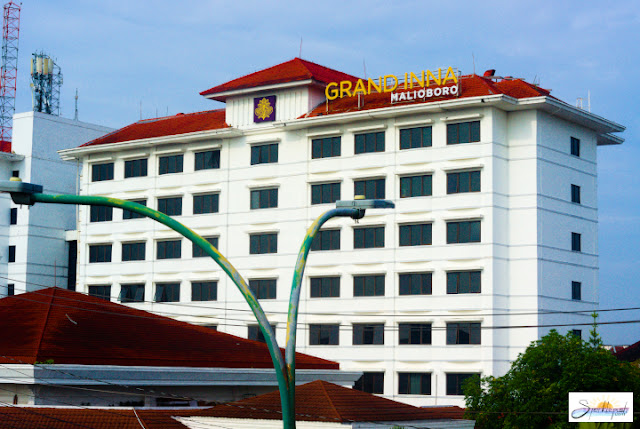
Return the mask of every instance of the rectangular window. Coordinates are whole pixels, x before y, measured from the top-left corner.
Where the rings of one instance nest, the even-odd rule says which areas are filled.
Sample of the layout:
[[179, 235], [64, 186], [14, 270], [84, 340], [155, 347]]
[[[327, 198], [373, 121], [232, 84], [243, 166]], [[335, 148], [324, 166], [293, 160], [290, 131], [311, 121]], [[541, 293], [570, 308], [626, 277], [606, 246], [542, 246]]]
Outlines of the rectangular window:
[[399, 323], [399, 345], [430, 345], [432, 342], [432, 323]]
[[362, 276], [353, 276], [354, 286], [353, 293], [354, 297], [363, 296], [385, 296], [385, 275], [362, 275]]
[[270, 208], [274, 208], [278, 206], [278, 188], [269, 188], [267, 189], [263, 189], [251, 190], [250, 195], [250, 207], [252, 210], [257, 209]]
[[10, 211], [10, 225], [16, 225], [17, 223], [18, 208], [11, 208]]
[[15, 294], [15, 284], [8, 284], [7, 287], [7, 296], [14, 296]]
[[398, 394], [427, 395], [431, 395], [431, 373], [398, 373]]
[[474, 376], [478, 376], [480, 374], [472, 373], [447, 373], [446, 376], [446, 395], [464, 395], [462, 387], [465, 381], [470, 378]]
[[[266, 343], [266, 341], [263, 334], [259, 327], [259, 325], [248, 325], [248, 339], [251, 340], [262, 342], [262, 343]], [[276, 325], [270, 325], [275, 334], [275, 331]]]
[[339, 324], [309, 324], [309, 345], [339, 345]]
[[112, 221], [113, 211], [113, 207], [105, 206], [96, 206], [92, 205], [90, 208], [90, 222], [97, 222]]
[[461, 323], [447, 323], [446, 327], [447, 343], [449, 345], [464, 344], [481, 344], [481, 324], [479, 323], [459, 322]]
[[353, 345], [384, 345], [384, 324], [353, 324]]
[[582, 337], [582, 330], [578, 329], [574, 329], [570, 331], [573, 335], [579, 339], [583, 338]]
[[581, 282], [572, 281], [571, 284], [571, 292], [572, 300], [581, 300], [581, 286], [582, 286]]
[[578, 157], [580, 157], [580, 139], [571, 136], [570, 141], [570, 151], [571, 155]]
[[180, 288], [180, 283], [157, 283], [156, 285], [155, 302], [179, 302]]
[[399, 246], [409, 246], [432, 245], [432, 223], [424, 223], [422, 224], [400, 225], [399, 230], [400, 235], [399, 242]]
[[182, 215], [182, 197], [171, 197], [167, 198], [158, 198], [158, 211], [165, 214], [169, 216], [178, 216]]
[[315, 139], [312, 140], [312, 159], [315, 159], [331, 157], [337, 157], [341, 155], [341, 136], [331, 137]]
[[384, 394], [384, 372], [363, 372], [363, 374], [355, 383], [353, 389], [364, 392], [374, 394]]
[[335, 182], [333, 183], [315, 184], [311, 185], [311, 204], [317, 204], [334, 203], [341, 198], [341, 182]]
[[277, 279], [250, 279], [249, 282], [249, 286], [254, 293], [258, 299], [276, 299]]
[[104, 244], [102, 245], [89, 245], [89, 262], [94, 263], [111, 262], [112, 252], [112, 244]]
[[480, 242], [481, 238], [481, 228], [480, 221], [462, 221], [458, 222], [447, 222], [447, 243], [463, 243]]
[[480, 141], [480, 121], [473, 121], [471, 122], [466, 122], [451, 124], [447, 124], [447, 145], [468, 143]]
[[147, 169], [148, 161], [145, 157], [144, 159], [140, 159], [125, 161], [124, 170], [124, 178], [138, 177], [142, 177], [147, 176]]
[[400, 130], [400, 150], [406, 149], [426, 147], [432, 147], [432, 129], [431, 125], [426, 127], [418, 127]]
[[89, 295], [95, 297], [110, 300], [111, 294], [111, 285], [96, 285], [94, 286], [90, 286], [88, 287], [88, 291]]
[[405, 198], [423, 196], [428, 196], [432, 195], [432, 176], [428, 174], [426, 175], [405, 176], [400, 178], [400, 197]]
[[385, 132], [373, 132], [371, 133], [359, 134], [355, 135], [355, 154], [367, 153], [376, 152], [385, 152]]
[[250, 254], [260, 254], [277, 253], [277, 233], [262, 233], [258, 234], [250, 234]]
[[[144, 218], [145, 216], [141, 214], [127, 210], [123, 210], [123, 220], [136, 219], [140, 218]], [[130, 201], [141, 205], [146, 207], [147, 200], [146, 199], [143, 199], [139, 200], [134, 200]]]
[[20, 177], [19, 170], [13, 170], [12, 173], [12, 177], [18, 177], [18, 178]]
[[135, 243], [122, 243], [122, 261], [141, 261], [145, 260], [145, 256], [146, 242], [137, 242]]
[[[192, 243], [192, 257], [195, 258], [205, 257], [209, 256], [204, 250], [194, 243]], [[218, 249], [219, 239], [216, 235], [215, 237], [202, 237], [204, 238], [211, 244]]]
[[380, 179], [374, 179], [358, 180], [354, 181], [354, 196], [363, 195], [367, 199], [385, 199], [385, 178]]
[[120, 293], [119, 300], [124, 303], [131, 302], [144, 302], [144, 298], [145, 284], [122, 284]]
[[331, 298], [340, 296], [340, 277], [312, 277], [310, 280], [310, 298]]
[[183, 172], [183, 157], [182, 153], [177, 155], [164, 156], [159, 158], [159, 175], [170, 174], [175, 173], [179, 173]]
[[573, 232], [571, 234], [571, 250], [573, 251], [580, 252], [581, 250], [581, 234]]
[[206, 281], [204, 282], [191, 282], [192, 289], [191, 300], [194, 301], [217, 301], [217, 281]]
[[273, 143], [275, 144], [270, 144], [254, 146], [251, 147], [251, 165], [261, 164], [266, 163], [278, 163], [278, 143]]
[[340, 229], [337, 230], [322, 230], [318, 231], [312, 242], [311, 249], [313, 251], [340, 250]]
[[580, 204], [581, 203], [581, 199], [580, 186], [572, 184], [571, 187], [571, 202], [574, 203]]
[[100, 181], [113, 180], [114, 178], [114, 163], [106, 163], [102, 164], [96, 164], [92, 165], [92, 182]]
[[354, 228], [354, 249], [365, 248], [380, 248], [384, 247], [384, 225], [379, 227], [364, 227]]
[[219, 210], [219, 193], [214, 193], [210, 194], [194, 195], [193, 198], [193, 214], [200, 214], [217, 213]]
[[405, 273], [399, 275], [399, 295], [432, 295], [432, 273]]
[[179, 240], [173, 240], [157, 241], [157, 252], [156, 259], [176, 259], [181, 258], [181, 248], [182, 240], [178, 239]]
[[456, 294], [477, 293], [481, 292], [481, 271], [460, 271], [458, 272], [447, 272], [447, 294]]
[[450, 173], [447, 174], [447, 194], [475, 192], [480, 192], [481, 186], [481, 179], [480, 170], [475, 171], [470, 171]]
[[212, 151], [195, 152], [195, 164], [194, 169], [195, 171], [211, 169], [220, 169], [220, 150], [210, 150]]
[[16, 246], [14, 245], [10, 245], [8, 248], [8, 262], [11, 263], [15, 262], [16, 260]]

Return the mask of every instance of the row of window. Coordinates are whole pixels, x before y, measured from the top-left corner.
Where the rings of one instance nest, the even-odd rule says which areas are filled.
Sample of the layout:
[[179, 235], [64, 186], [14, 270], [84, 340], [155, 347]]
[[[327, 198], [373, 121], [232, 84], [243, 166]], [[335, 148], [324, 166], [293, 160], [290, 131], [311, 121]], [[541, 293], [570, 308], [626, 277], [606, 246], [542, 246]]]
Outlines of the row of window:
[[[432, 395], [432, 374], [427, 372], [398, 372], [398, 394], [403, 395]], [[354, 389], [374, 394], [384, 394], [384, 372], [364, 372], [360, 379], [355, 382]], [[469, 378], [481, 375], [477, 373], [446, 373], [446, 395], [463, 395], [463, 385]]]

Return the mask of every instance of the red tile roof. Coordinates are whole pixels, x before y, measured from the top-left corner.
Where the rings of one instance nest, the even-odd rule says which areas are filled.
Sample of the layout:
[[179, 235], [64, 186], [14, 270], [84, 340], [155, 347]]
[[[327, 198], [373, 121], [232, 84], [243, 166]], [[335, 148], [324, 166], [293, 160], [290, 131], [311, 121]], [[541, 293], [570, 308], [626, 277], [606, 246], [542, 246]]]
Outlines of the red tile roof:
[[[230, 91], [251, 88], [256, 88], [264, 86], [285, 83], [308, 80], [313, 80], [317, 82], [325, 84], [345, 80], [354, 81], [358, 79], [357, 77], [304, 60], [300, 58], [293, 58], [295, 59], [253, 73], [230, 81], [201, 92], [200, 94], [204, 96], [210, 96]], [[224, 102], [225, 96], [217, 97], [212, 98]]]
[[[420, 408], [337, 385], [324, 381], [316, 381], [296, 387], [296, 420], [307, 421], [345, 422], [376, 421], [394, 421], [448, 419], [463, 419], [464, 409], [457, 407], [440, 407]], [[235, 402], [218, 405], [212, 408], [193, 412], [192, 416], [224, 417], [229, 418], [274, 419], [282, 419], [279, 391], [270, 393]]]
[[[32, 363], [52, 360], [56, 364], [144, 366], [249, 368], [274, 368], [266, 344], [214, 331], [209, 328], [190, 324], [60, 288], [50, 288], [0, 299], [0, 326], [12, 326], [0, 335], [0, 363]], [[301, 369], [339, 369], [338, 363], [303, 354], [296, 354], [297, 367]]]
[[618, 351], [616, 351], [613, 353], [615, 357], [622, 361], [634, 362], [640, 359], [640, 341]]

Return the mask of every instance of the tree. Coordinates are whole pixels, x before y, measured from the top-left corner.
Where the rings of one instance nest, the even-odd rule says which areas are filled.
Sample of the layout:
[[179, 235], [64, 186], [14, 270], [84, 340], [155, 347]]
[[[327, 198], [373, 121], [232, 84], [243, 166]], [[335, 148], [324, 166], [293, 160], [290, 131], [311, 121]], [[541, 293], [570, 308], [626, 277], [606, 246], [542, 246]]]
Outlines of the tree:
[[553, 329], [549, 334], [531, 344], [513, 363], [509, 371], [502, 377], [485, 377], [480, 380], [467, 380], [464, 386], [465, 398], [467, 409], [465, 417], [476, 420], [478, 428], [576, 428], [575, 424], [568, 423], [568, 392], [634, 392], [634, 403], [640, 403], [640, 370], [626, 362], [620, 362], [608, 351], [598, 346], [599, 338], [594, 330], [590, 342], [586, 342], [571, 333], [563, 336]]

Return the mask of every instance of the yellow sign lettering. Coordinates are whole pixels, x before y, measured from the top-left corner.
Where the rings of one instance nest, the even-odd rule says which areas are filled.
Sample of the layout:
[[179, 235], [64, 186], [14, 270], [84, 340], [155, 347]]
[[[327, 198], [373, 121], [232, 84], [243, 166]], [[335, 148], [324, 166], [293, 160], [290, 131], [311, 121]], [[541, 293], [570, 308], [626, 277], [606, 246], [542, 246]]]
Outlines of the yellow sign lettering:
[[349, 81], [341, 81], [340, 84], [340, 98], [344, 97], [345, 93], [348, 97], [352, 96], [351, 91], [352, 83]]
[[[387, 75], [383, 76], [384, 84], [383, 92], [392, 92], [397, 88], [398, 84], [398, 80], [396, 76], [394, 75]], [[387, 82], [389, 78], [393, 79], [394, 83], [392, 87], [387, 87]]]
[[327, 99], [329, 100], [333, 100], [337, 98], [338, 98], [339, 94], [337, 87], [338, 87], [338, 83], [334, 82], [330, 82], [325, 89], [325, 94]]

